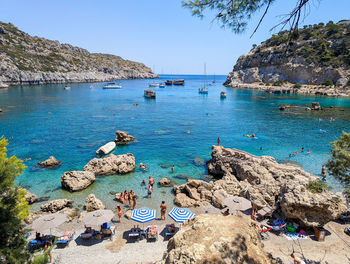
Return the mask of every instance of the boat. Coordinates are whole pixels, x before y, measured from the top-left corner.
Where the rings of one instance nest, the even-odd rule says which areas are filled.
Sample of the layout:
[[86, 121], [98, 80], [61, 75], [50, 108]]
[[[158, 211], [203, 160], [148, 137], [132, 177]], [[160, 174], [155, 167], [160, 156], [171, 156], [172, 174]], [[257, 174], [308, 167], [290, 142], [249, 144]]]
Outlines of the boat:
[[70, 86], [66, 86], [65, 85], [64, 90], [70, 90]]
[[203, 87], [198, 89], [199, 94], [208, 94], [208, 88], [206, 87], [207, 85], [206, 86], [207, 81], [206, 78], [207, 80], [206, 73], [206, 65], [204, 62], [204, 77], [205, 75], [204, 81], [204, 85]]
[[199, 88], [198, 90], [200, 94], [208, 94], [208, 89], [206, 88]]
[[165, 83], [160, 83], [159, 86], [159, 88], [165, 88]]
[[147, 98], [156, 98], [156, 93], [154, 91], [147, 89], [149, 90], [144, 90], [144, 97]]
[[111, 82], [112, 83], [108, 83], [103, 86], [103, 89], [121, 89], [122, 87], [122, 85], [117, 83]]
[[185, 84], [185, 80], [183, 79], [177, 79], [173, 81], [173, 85], [184, 85]]
[[227, 95], [225, 91], [221, 91], [220, 96], [222, 99], [226, 98], [226, 94]]
[[160, 86], [160, 84], [158, 83], [153, 83], [149, 85], [149, 88], [155, 88]]
[[167, 80], [165, 83], [165, 85], [173, 85], [173, 81], [171, 80]]

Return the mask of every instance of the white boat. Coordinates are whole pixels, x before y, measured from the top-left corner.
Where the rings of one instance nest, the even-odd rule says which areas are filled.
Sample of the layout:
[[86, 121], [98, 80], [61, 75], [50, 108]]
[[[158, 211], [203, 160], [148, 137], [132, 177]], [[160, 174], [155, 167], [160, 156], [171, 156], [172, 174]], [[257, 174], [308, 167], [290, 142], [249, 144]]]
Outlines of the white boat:
[[161, 88], [165, 88], [165, 83], [160, 83], [159, 86]]
[[149, 85], [149, 88], [153, 88], [160, 87], [160, 84], [158, 83], [153, 83]]
[[66, 86], [65, 85], [64, 90], [70, 90], [70, 86]]
[[203, 87], [198, 89], [199, 94], [208, 94], [207, 82], [206, 69], [206, 65], [204, 62], [204, 77], [205, 75], [204, 83]]
[[200, 94], [208, 94], [208, 89], [206, 88], [199, 88], [198, 90]]
[[103, 86], [103, 89], [121, 89], [122, 87], [122, 85], [117, 83], [115, 83], [111, 82], [113, 83], [108, 83]]
[[115, 149], [116, 145], [116, 143], [114, 142], [110, 142], [106, 144], [101, 147], [96, 151], [96, 155], [106, 155], [113, 151]]

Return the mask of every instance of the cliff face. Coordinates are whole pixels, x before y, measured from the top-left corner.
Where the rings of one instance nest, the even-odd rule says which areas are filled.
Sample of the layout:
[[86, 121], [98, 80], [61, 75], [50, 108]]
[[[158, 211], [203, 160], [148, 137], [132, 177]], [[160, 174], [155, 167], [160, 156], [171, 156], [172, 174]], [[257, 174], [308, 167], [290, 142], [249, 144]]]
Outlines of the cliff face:
[[241, 83], [274, 83], [280, 81], [286, 81], [297, 84], [321, 85], [330, 80], [338, 87], [345, 87], [350, 85], [350, 21], [342, 21], [336, 24], [330, 22], [325, 25], [321, 23], [317, 25], [309, 26], [304, 26], [292, 40], [289, 46], [287, 45], [289, 37], [287, 31], [280, 32], [278, 35], [274, 35], [266, 41], [255, 47], [247, 54], [240, 57], [235, 65], [233, 70], [227, 78], [225, 85], [230, 86], [234, 86]]
[[7, 24], [0, 22], [0, 83], [13, 85], [20, 84], [32, 84], [53, 83], [76, 82], [107, 81], [116, 79], [139, 78], [156, 78], [157, 76], [147, 67], [144, 64], [125, 60], [120, 57], [108, 54], [90, 53], [87, 50], [67, 44], [62, 44], [57, 41], [48, 40], [44, 38], [36, 37], [31, 36], [21, 31], [11, 24]]

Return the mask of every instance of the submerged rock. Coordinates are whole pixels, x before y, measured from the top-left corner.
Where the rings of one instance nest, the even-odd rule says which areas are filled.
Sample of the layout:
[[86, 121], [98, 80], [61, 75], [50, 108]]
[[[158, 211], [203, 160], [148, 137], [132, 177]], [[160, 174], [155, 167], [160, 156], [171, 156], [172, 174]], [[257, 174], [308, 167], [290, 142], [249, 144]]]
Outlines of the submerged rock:
[[133, 171], [135, 167], [135, 158], [133, 154], [127, 153], [128, 154], [118, 155], [118, 156], [111, 154], [110, 156], [103, 158], [97, 159], [99, 158], [95, 158], [91, 160], [84, 166], [84, 170], [93, 172], [96, 175], [108, 175], [120, 173], [120, 174], [124, 174]]
[[86, 199], [85, 202], [85, 210], [88, 212], [94, 211], [96, 210], [105, 209], [105, 207], [101, 200], [98, 199], [94, 194], [90, 194]]
[[116, 145], [116, 143], [114, 142], [110, 142], [106, 144], [101, 147], [96, 151], [96, 155], [106, 155], [113, 151], [115, 149]]
[[163, 260], [159, 263], [175, 263], [179, 264], [196, 263], [243, 263], [266, 264], [270, 264], [271, 260], [263, 250], [263, 246], [254, 225], [248, 218], [236, 216], [226, 216], [207, 214], [203, 214], [197, 216], [184, 224], [174, 237], [169, 240], [166, 252], [164, 253]]
[[172, 180], [166, 177], [163, 178], [158, 182], [160, 186], [165, 187], [170, 187], [172, 184], [173, 186], [173, 184]]
[[197, 166], [204, 166], [205, 164], [204, 160], [198, 157], [196, 157], [193, 161], [193, 163]]
[[135, 139], [135, 138], [127, 133], [128, 132], [117, 130], [116, 133], [115, 143], [119, 145], [126, 144], [127, 144], [134, 141]]
[[32, 193], [25, 189], [24, 189], [26, 192], [25, 199], [28, 203], [30, 205], [36, 202], [38, 202], [39, 198], [38, 196]]
[[62, 161], [58, 161], [54, 156], [50, 156], [49, 159], [46, 160], [41, 162], [38, 162], [38, 165], [42, 167], [53, 168], [57, 167], [58, 165], [62, 164]]
[[172, 165], [168, 163], [162, 163], [164, 164], [160, 164], [160, 167], [164, 169], [170, 168]]
[[72, 192], [79, 191], [85, 189], [93, 183], [94, 183], [96, 179], [94, 173], [89, 171], [68, 171], [70, 172], [65, 172], [61, 179], [62, 188]]

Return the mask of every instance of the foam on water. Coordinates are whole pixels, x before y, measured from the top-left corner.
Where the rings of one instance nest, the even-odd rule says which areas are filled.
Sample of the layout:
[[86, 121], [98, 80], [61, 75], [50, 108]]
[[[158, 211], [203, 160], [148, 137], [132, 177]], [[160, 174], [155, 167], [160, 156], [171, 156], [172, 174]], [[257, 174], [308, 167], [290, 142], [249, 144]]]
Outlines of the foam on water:
[[[350, 116], [345, 114], [331, 122], [327, 118], [319, 119], [319, 113], [312, 112], [290, 113], [278, 111], [278, 104], [310, 104], [314, 101], [318, 101], [324, 106], [344, 106], [346, 114], [350, 107], [350, 100], [329, 98], [288, 95], [276, 96], [253, 91], [232, 89], [223, 87], [224, 76], [216, 76], [217, 84], [209, 87], [209, 95], [198, 95], [198, 90], [203, 84], [203, 76], [187, 76], [161, 76], [161, 79], [176, 78], [182, 77], [186, 80], [186, 86], [172, 86], [156, 89], [157, 100], [148, 100], [143, 97], [143, 92], [153, 80], [122, 80], [123, 90], [102, 90], [102, 84], [84, 84], [71, 84], [71, 90], [63, 90], [64, 84], [13, 87], [5, 90], [0, 90], [0, 107], [6, 111], [0, 115], [0, 134], [10, 139], [9, 154], [17, 156], [22, 159], [32, 158], [26, 162], [27, 168], [23, 174], [17, 178], [17, 182], [39, 196], [50, 196], [50, 199], [67, 197], [73, 199], [77, 206], [82, 206], [85, 198], [89, 193], [94, 193], [111, 208], [116, 206], [110, 191], [120, 191], [133, 189], [140, 198], [138, 204], [158, 208], [162, 199], [171, 205], [173, 198], [170, 188], [156, 188], [152, 199], [146, 199], [146, 187], [140, 185], [141, 181], [151, 175], [157, 180], [167, 176], [180, 184], [185, 182], [185, 177], [173, 177], [182, 174], [195, 178], [199, 178], [207, 173], [205, 166], [198, 166], [193, 162], [196, 157], [206, 160], [210, 158], [211, 145], [215, 144], [218, 136], [225, 147], [238, 148], [257, 155], [270, 155], [279, 160], [289, 159], [288, 154], [303, 148], [312, 150], [311, 156], [304, 153], [291, 158], [309, 172], [319, 175], [321, 166], [329, 158], [330, 142], [338, 138], [342, 130], [350, 130]], [[113, 141], [117, 129], [124, 130], [136, 137], [137, 142], [129, 145], [117, 147], [114, 154], [131, 153], [135, 155], [137, 164], [142, 161], [150, 168], [145, 172], [136, 169], [132, 174], [101, 177], [88, 189], [77, 193], [70, 193], [61, 189], [60, 178], [66, 170], [81, 170], [86, 163], [95, 156], [96, 149], [109, 141]], [[47, 169], [36, 167], [37, 162], [45, 159], [52, 154], [58, 159], [64, 162], [58, 169]], [[341, 185], [330, 176], [328, 182], [336, 190], [341, 190]], [[220, 100], [220, 90], [227, 91], [227, 99]], [[242, 135], [254, 133], [258, 139], [250, 139]], [[176, 172], [172, 174], [169, 165], [175, 164]], [[329, 131], [321, 134], [320, 129]]]

